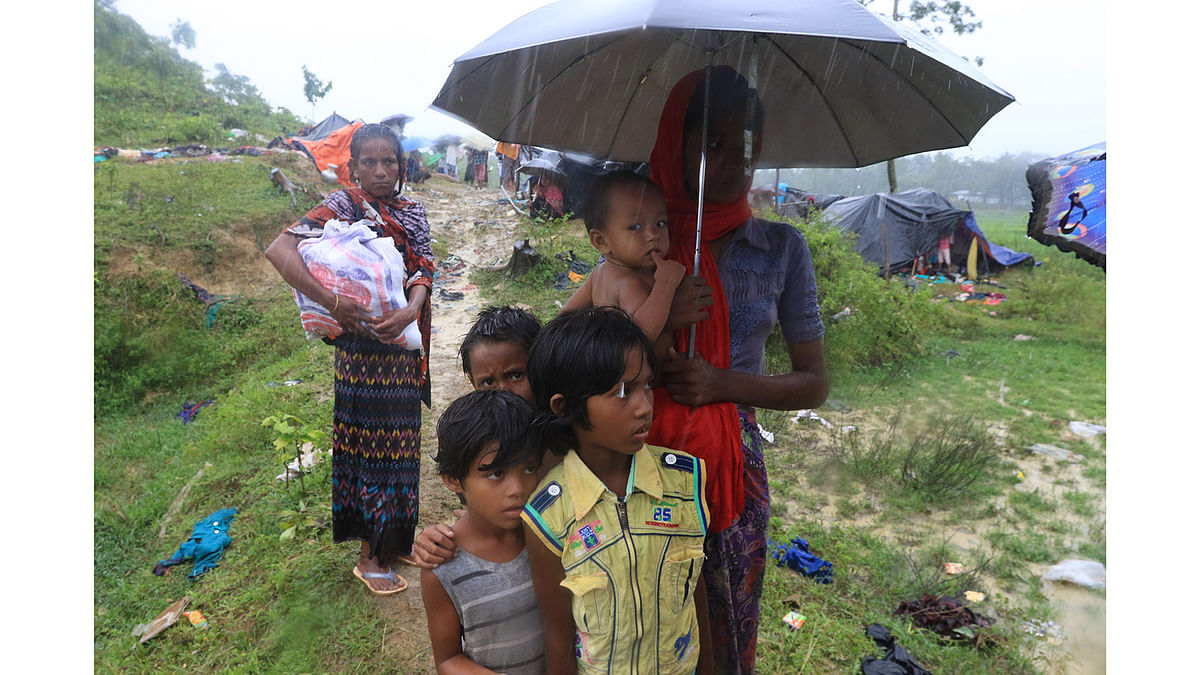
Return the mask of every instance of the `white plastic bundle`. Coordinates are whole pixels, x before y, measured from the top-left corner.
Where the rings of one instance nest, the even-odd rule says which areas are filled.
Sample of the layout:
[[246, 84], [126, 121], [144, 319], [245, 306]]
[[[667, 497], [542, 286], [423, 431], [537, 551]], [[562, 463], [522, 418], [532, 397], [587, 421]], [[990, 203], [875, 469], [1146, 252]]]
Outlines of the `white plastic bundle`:
[[[378, 237], [370, 227], [372, 221], [363, 219], [352, 224], [337, 220], [326, 221], [321, 238], [305, 239], [299, 243], [298, 250], [310, 273], [325, 287], [338, 295], [367, 307], [371, 316], [377, 317], [407, 306], [405, 290], [407, 274], [403, 257], [390, 237]], [[293, 289], [293, 293], [301, 314], [301, 322], [308, 339], [319, 337], [337, 337], [343, 329], [323, 306]], [[422, 349], [422, 341], [416, 321], [406, 326], [394, 343], [415, 351]]]

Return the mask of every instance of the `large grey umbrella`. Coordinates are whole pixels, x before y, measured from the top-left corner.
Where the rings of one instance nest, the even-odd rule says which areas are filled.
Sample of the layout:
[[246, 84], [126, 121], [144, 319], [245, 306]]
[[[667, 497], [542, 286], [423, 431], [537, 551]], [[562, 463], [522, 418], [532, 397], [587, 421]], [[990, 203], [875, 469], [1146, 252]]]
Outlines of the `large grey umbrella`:
[[[874, 14], [852, 0], [562, 0], [521, 17], [457, 59], [433, 106], [500, 140], [576, 151], [620, 161], [648, 161], [664, 102], [678, 79], [704, 67], [728, 65], [744, 75], [762, 102], [765, 121], [759, 167], [858, 167], [913, 153], [966, 145], [988, 119], [1014, 99], [988, 80], [977, 69], [918, 32]], [[697, 214], [694, 271], [699, 269], [702, 211]], [[700, 177], [705, 176], [707, 142], [701, 140]], [[704, 202], [704, 178], [700, 178], [698, 201]]]
[[562, 0], [524, 15], [457, 59], [433, 106], [500, 140], [575, 151], [622, 161], [648, 161], [665, 98], [681, 76], [709, 65], [730, 65], [749, 79], [763, 101], [765, 121], [760, 167], [858, 167], [913, 153], [967, 145], [986, 121], [1014, 99], [970, 64], [916, 31], [875, 14], [851, 0]]

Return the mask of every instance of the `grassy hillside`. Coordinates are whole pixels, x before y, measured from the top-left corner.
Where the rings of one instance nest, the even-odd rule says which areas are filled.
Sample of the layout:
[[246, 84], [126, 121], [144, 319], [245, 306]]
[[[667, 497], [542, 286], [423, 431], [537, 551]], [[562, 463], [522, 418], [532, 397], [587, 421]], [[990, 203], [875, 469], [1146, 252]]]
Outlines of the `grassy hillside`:
[[119, 12], [101, 0], [95, 0], [94, 11], [94, 142], [95, 146], [154, 147], [198, 143], [216, 147], [233, 145], [226, 137], [229, 129], [238, 128], [269, 137], [299, 130], [303, 122], [286, 109], [275, 109], [259, 95], [255, 87], [234, 74], [225, 79], [225, 88], [206, 84], [202, 66], [181, 57], [167, 38], [149, 35], [130, 17]]

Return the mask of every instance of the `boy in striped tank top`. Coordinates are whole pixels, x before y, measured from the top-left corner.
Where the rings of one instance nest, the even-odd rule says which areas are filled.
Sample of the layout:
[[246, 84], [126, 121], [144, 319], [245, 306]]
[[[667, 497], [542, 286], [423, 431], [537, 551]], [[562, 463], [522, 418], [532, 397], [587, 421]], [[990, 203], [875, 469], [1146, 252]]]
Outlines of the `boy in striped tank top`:
[[421, 586], [437, 672], [463, 672], [464, 667], [481, 666], [489, 672], [511, 675], [540, 675], [546, 671], [543, 647], [543, 630], [532, 585], [521, 517], [522, 510], [537, 482], [542, 453], [529, 439], [531, 408], [520, 396], [504, 390], [477, 390], [452, 402], [439, 419], [437, 469], [447, 487], [458, 495], [467, 511], [452, 527], [459, 554], [432, 570], [422, 570]]

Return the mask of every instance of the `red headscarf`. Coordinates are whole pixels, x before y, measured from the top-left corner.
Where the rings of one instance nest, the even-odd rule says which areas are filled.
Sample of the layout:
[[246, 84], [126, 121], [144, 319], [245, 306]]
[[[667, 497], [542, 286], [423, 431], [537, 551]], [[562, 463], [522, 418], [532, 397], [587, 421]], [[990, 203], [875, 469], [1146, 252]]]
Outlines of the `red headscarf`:
[[[704, 459], [707, 467], [706, 495], [710, 509], [712, 531], [719, 531], [730, 525], [744, 508], [742, 445], [738, 414], [734, 402], [723, 402], [694, 407], [677, 404], [661, 386], [655, 393], [655, 413], [649, 439], [651, 443], [684, 451]], [[697, 202], [689, 194], [684, 182], [683, 150], [684, 118], [694, 91], [704, 85], [705, 72], [702, 68], [683, 77], [670, 92], [661, 115], [656, 142], [650, 157], [650, 176], [663, 192], [668, 211], [670, 246], [667, 257], [682, 263], [693, 272]], [[714, 304], [709, 311], [709, 318], [697, 324], [695, 347], [715, 368], [729, 369], [731, 344], [728, 307], [716, 264], [708, 243], [728, 233], [751, 218], [746, 187], [739, 199], [726, 204], [704, 203], [699, 273], [713, 289]], [[676, 351], [686, 355], [689, 330], [685, 327], [675, 333]]]

